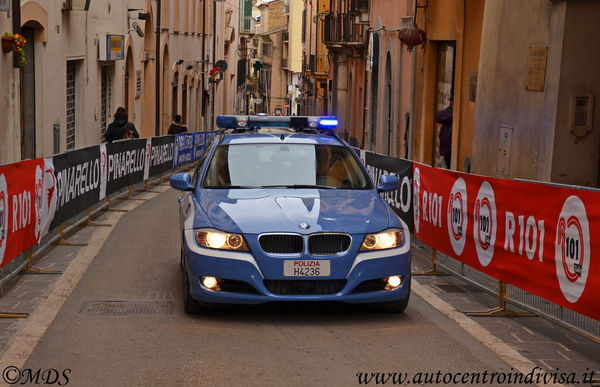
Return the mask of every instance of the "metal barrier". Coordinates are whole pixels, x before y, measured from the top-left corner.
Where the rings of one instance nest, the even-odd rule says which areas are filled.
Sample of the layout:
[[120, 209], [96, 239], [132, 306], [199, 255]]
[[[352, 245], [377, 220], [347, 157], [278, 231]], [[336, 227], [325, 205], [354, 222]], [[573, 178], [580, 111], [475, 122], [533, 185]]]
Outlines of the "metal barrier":
[[[513, 304], [526, 310], [533, 312], [558, 324], [572, 330], [597, 342], [600, 342], [600, 322], [551, 302], [542, 298], [507, 284], [506, 286], [508, 301]], [[446, 270], [483, 289], [491, 294], [496, 294], [498, 287], [498, 280], [440, 252], [437, 252], [437, 264]], [[427, 245], [413, 237], [412, 239], [415, 244], [422, 247]]]

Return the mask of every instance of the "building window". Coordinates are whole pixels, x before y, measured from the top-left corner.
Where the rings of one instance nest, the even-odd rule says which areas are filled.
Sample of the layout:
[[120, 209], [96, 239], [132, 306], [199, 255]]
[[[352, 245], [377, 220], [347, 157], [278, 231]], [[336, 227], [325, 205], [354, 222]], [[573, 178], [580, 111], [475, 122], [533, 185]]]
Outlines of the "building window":
[[[110, 105], [111, 97], [111, 80], [109, 72], [107, 66], [102, 66], [101, 69], [101, 115], [100, 119], [101, 133], [101, 142], [105, 142], [105, 136], [107, 128], [111, 110], [112, 110]], [[126, 76], [125, 84], [128, 85], [128, 77], [130, 76], [126, 70]]]
[[271, 43], [269, 42], [263, 42], [262, 45], [262, 55], [270, 57], [271, 55]]
[[75, 84], [76, 66], [75, 61], [67, 61], [66, 94], [66, 149], [70, 150], [75, 148], [75, 118], [76, 108], [75, 104], [76, 100], [75, 91]]

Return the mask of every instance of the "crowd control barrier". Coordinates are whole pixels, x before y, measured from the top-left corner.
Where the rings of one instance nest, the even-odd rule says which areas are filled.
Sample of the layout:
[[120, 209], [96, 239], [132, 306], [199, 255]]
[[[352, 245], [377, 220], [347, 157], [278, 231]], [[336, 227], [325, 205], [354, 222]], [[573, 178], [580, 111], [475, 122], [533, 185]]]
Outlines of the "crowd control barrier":
[[98, 225], [90, 221], [91, 208], [101, 202], [106, 202], [110, 210], [110, 195], [127, 189], [127, 198], [133, 185], [148, 181], [150, 176], [161, 176], [179, 166], [193, 161], [200, 157], [208, 142], [217, 132], [191, 133], [105, 143], [59, 154], [50, 157], [33, 159], [0, 166], [0, 286], [26, 266], [30, 267], [32, 247], [41, 242], [49, 232], [59, 233], [59, 243], [70, 244], [62, 239], [65, 222], [78, 215], [87, 213], [87, 224]]
[[[499, 281], [502, 287], [507, 284], [593, 320], [592, 325], [588, 320], [584, 329], [597, 335], [600, 331], [600, 223], [600, 192], [592, 190], [534, 182], [500, 179], [435, 168], [415, 162], [385, 156], [363, 150], [356, 149], [374, 179], [385, 173], [394, 173], [400, 177], [401, 185], [398, 191], [382, 194], [418, 240], [456, 261]], [[557, 319], [565, 318], [562, 313]]]

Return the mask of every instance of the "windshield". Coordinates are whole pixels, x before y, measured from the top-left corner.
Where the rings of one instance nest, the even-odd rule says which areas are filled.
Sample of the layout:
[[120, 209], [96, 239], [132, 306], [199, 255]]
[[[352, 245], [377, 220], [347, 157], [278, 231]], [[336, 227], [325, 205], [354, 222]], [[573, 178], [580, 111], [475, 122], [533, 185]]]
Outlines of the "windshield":
[[311, 188], [336, 189], [372, 189], [370, 181], [356, 158], [347, 148], [340, 146], [301, 144], [241, 144], [237, 145], [221, 145], [217, 147], [208, 167], [203, 186], [205, 188]]

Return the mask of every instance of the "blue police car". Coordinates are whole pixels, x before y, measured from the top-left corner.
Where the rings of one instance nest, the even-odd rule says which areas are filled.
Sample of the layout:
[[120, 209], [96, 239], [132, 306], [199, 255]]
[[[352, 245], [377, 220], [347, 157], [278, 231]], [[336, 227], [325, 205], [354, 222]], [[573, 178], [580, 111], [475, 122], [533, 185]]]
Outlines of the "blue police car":
[[187, 313], [198, 313], [215, 303], [257, 304], [272, 301], [340, 301], [350, 303], [370, 303], [392, 312], [404, 312], [410, 296], [410, 235], [407, 227], [378, 193], [398, 189], [398, 176], [383, 174], [375, 185], [354, 150], [335, 133], [337, 119], [330, 117], [219, 116], [216, 121], [221, 131], [207, 147], [193, 174], [179, 173], [172, 176], [170, 182], [173, 187], [184, 192], [180, 200], [181, 264], [184, 274], [184, 308]]

